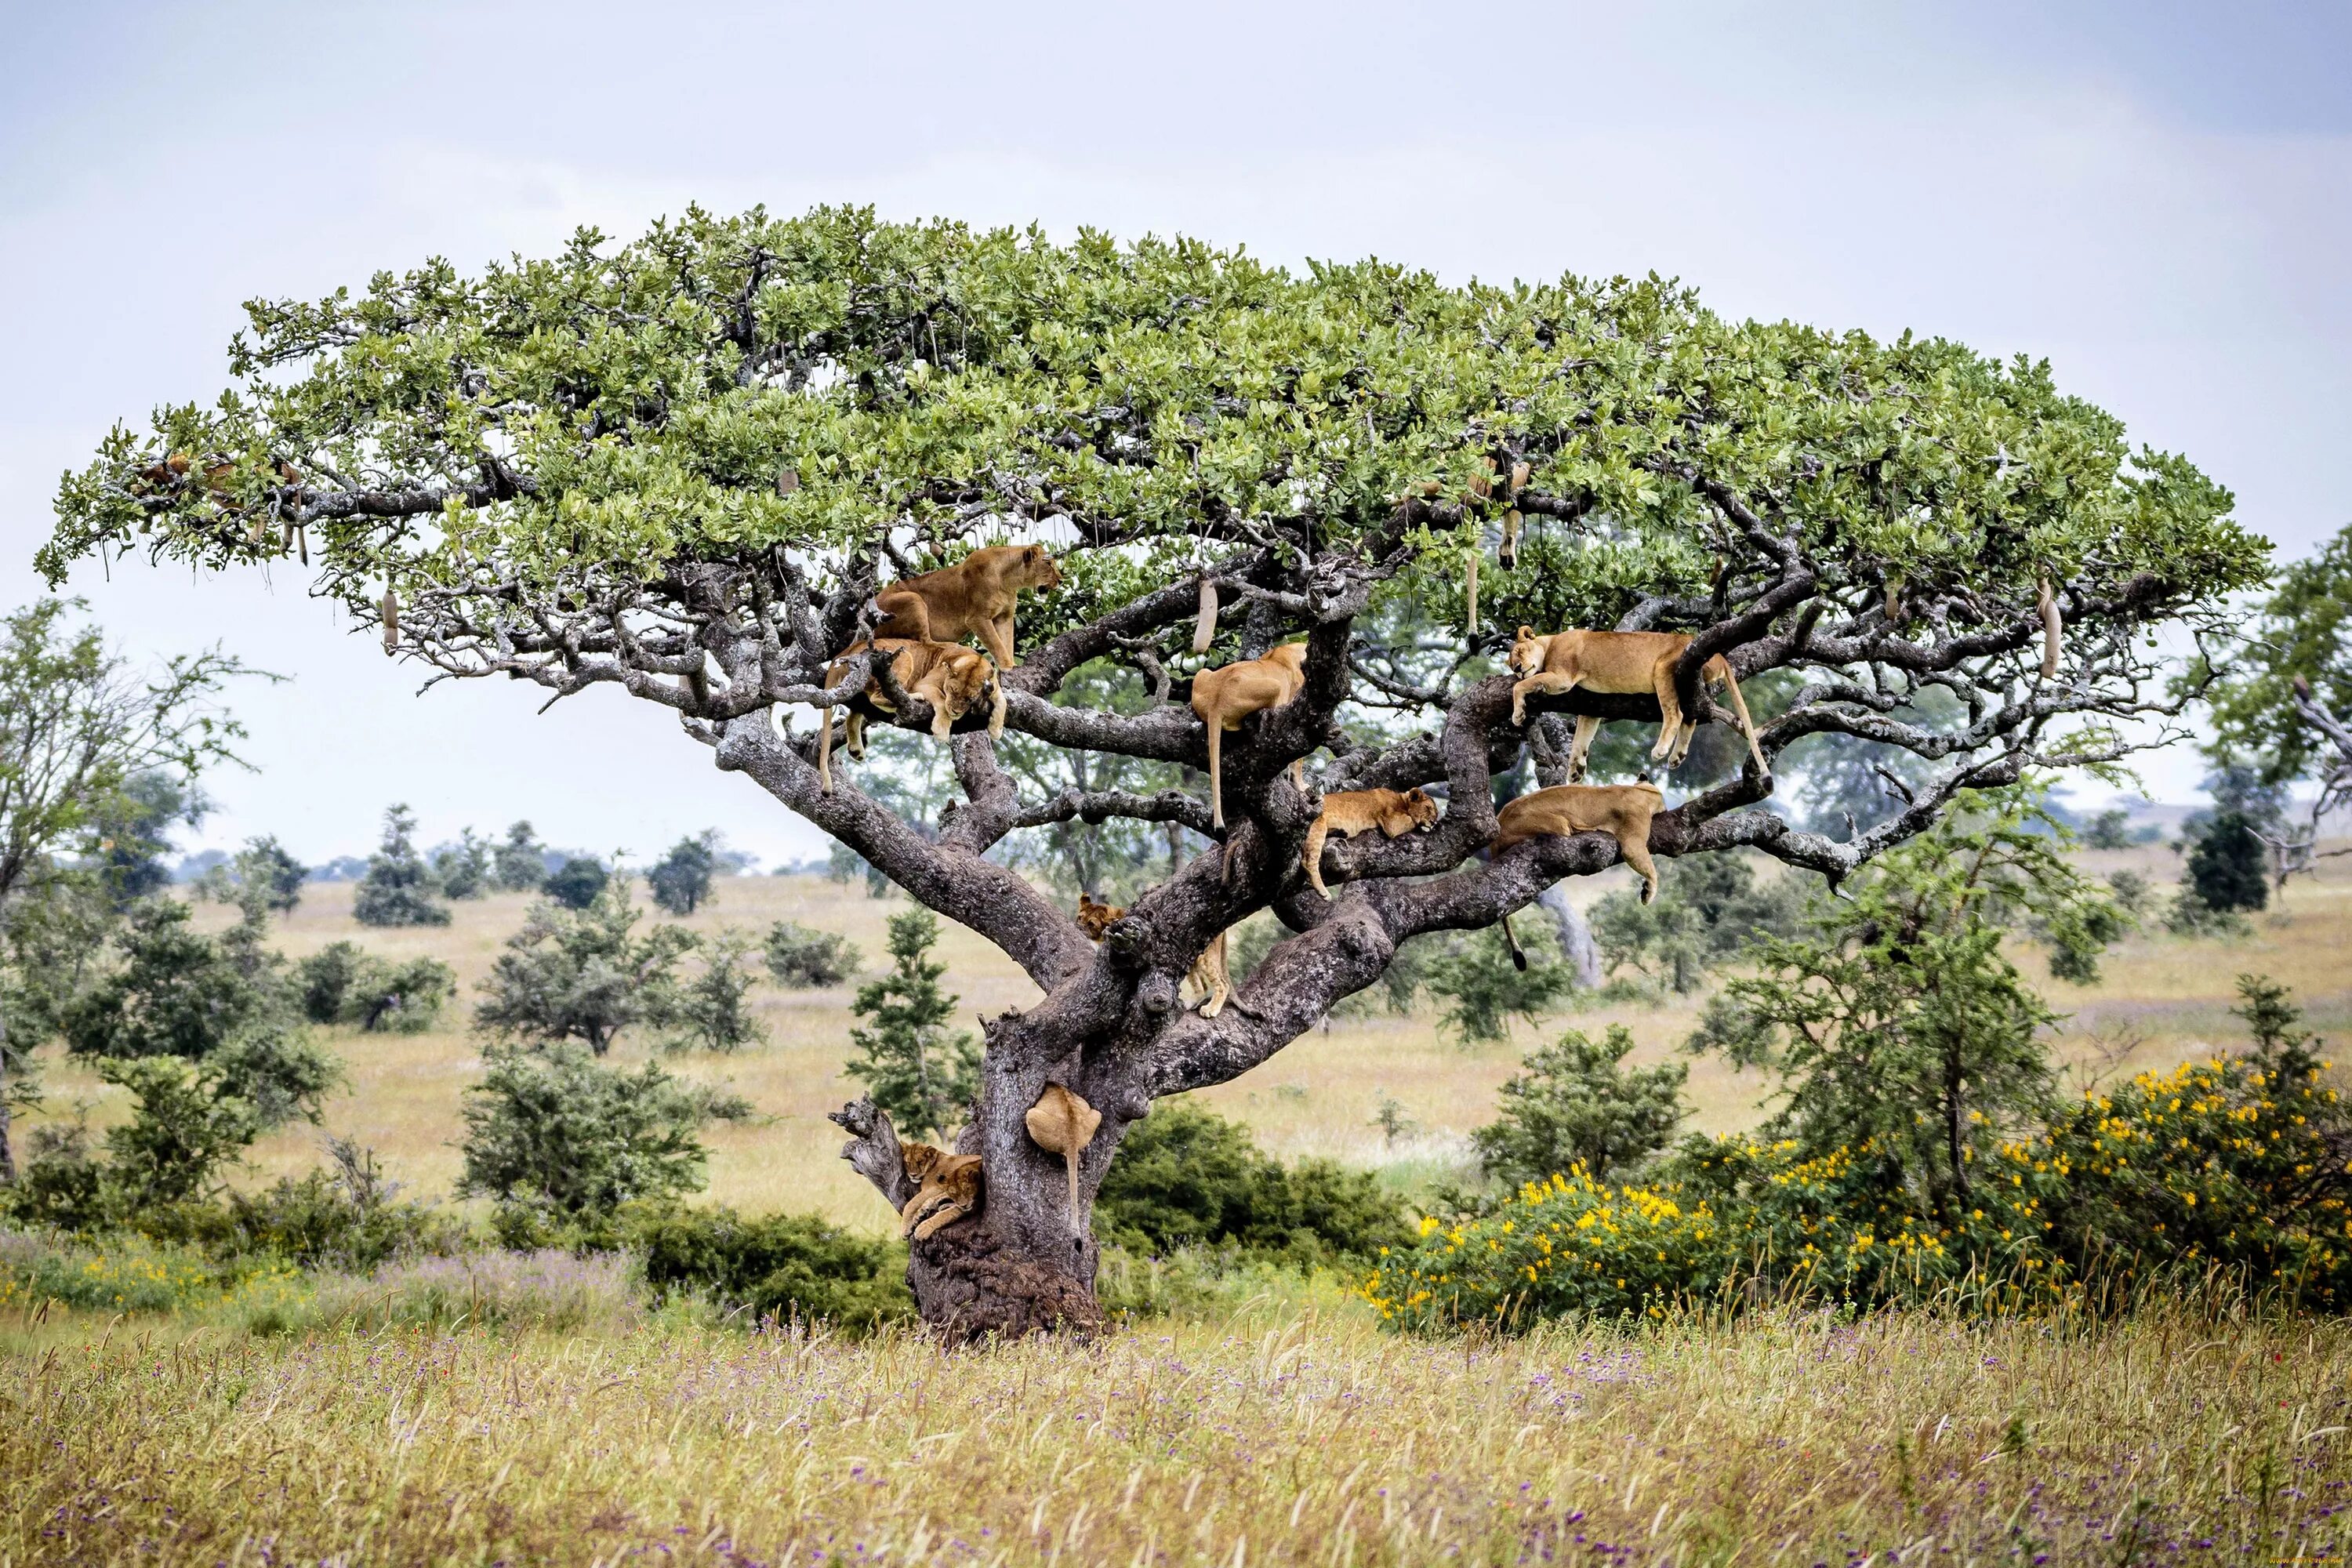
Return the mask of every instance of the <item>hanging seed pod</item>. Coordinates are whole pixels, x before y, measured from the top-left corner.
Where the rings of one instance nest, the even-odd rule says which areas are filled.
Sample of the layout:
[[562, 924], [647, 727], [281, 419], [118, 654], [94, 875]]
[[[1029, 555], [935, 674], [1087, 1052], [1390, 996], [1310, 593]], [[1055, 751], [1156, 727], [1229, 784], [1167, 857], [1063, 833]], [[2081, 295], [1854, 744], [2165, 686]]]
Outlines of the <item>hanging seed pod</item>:
[[780, 472], [777, 483], [777, 492], [780, 497], [788, 496], [795, 492], [800, 486], [800, 479], [795, 468], [787, 467]]
[[1498, 554], [1500, 563], [1504, 569], [1510, 570], [1516, 566], [1518, 539], [1523, 521], [1521, 512], [1515, 508], [1506, 512], [1503, 521], [1502, 538]]
[[384, 651], [388, 656], [395, 652], [399, 635], [399, 613], [397, 598], [392, 587], [388, 584], [382, 599], [380, 607]]
[[1192, 645], [1193, 654], [1200, 655], [1208, 652], [1213, 641], [1217, 627], [1218, 615], [1218, 596], [1213, 580], [1204, 573], [1200, 580], [1198, 617]]
[[1465, 557], [1465, 630], [1475, 639], [1478, 624], [1478, 574], [1480, 552], [1475, 544]]
[[295, 538], [299, 553], [300, 563], [306, 567], [310, 564], [307, 543], [307, 530], [304, 525], [297, 523], [294, 531]]
[[2062, 616], [2050, 579], [2045, 574], [2037, 580], [2037, 605], [2043, 628], [2043, 655], [2042, 664], [2042, 675], [2045, 680], [2057, 677], [2060, 663]]

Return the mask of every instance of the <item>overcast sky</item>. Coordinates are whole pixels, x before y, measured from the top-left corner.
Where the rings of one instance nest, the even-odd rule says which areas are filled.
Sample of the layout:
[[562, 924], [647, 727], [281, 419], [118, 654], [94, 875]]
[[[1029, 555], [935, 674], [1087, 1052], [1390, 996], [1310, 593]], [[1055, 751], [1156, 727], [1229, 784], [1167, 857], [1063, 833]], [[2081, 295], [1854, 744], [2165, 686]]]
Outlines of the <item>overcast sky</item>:
[[[1720, 310], [1891, 333], [1906, 328], [2053, 361], [2062, 385], [2120, 414], [2139, 441], [2184, 452], [2237, 492], [2240, 520], [2296, 556], [2352, 519], [2338, 477], [2351, 410], [2352, 6], [2231, 4], [1295, 5], [7, 5], [0, 128], [0, 604], [27, 599], [57, 480], [119, 419], [218, 392], [245, 298], [315, 295], [441, 254], [461, 266], [551, 248], [585, 222], [624, 237], [679, 208], [872, 202], [886, 215], [1196, 235], [1281, 261], [1375, 254], [1460, 279], [1655, 271], [1693, 281]], [[269, 830], [312, 859], [365, 849], [386, 802], [409, 801], [432, 840], [529, 816], [553, 842], [646, 856], [706, 825], [769, 859], [818, 852], [821, 838], [639, 703], [595, 690], [538, 718], [529, 689], [483, 682], [428, 693], [285, 572], [200, 581], [129, 563], [70, 584], [138, 658], [213, 643], [291, 679], [236, 694], [258, 773], [216, 776], [210, 843]], [[2145, 770], [2159, 798], [2188, 798], [2199, 769], [2183, 757]]]

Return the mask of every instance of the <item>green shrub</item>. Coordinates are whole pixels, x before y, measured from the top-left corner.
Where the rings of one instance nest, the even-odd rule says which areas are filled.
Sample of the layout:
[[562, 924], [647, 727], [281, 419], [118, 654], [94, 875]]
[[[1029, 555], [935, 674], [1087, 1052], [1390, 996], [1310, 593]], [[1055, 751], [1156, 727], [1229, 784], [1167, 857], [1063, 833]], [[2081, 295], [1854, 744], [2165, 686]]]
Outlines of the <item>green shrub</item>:
[[1968, 1310], [2119, 1308], [2148, 1291], [2215, 1272], [2254, 1296], [2298, 1309], [2341, 1313], [2352, 1301], [2352, 1121], [2311, 1055], [2295, 1056], [2294, 1022], [2269, 1014], [2272, 1044], [2254, 1054], [2148, 1073], [2063, 1108], [2038, 1129], [1986, 1148], [1965, 1206], [1939, 1211], [1897, 1175], [1901, 1163], [1875, 1140], [1809, 1155], [1797, 1141], [1690, 1140], [1649, 1184], [1609, 1187], [1579, 1170], [1530, 1186], [1478, 1215], [1425, 1222], [1417, 1243], [1381, 1255], [1362, 1292], [1391, 1323], [1423, 1328], [1480, 1319], [1513, 1327], [1556, 1315], [1655, 1315], [1691, 1299], [1824, 1299], [1865, 1307], [1930, 1299]]
[[1580, 1167], [1602, 1175], [1620, 1174], [1665, 1147], [1686, 1111], [1681, 1096], [1689, 1069], [1678, 1062], [1627, 1070], [1622, 1062], [1635, 1044], [1628, 1029], [1612, 1025], [1601, 1044], [1574, 1029], [1523, 1058], [1522, 1070], [1501, 1086], [1498, 1120], [1474, 1131], [1472, 1140], [1486, 1174], [1514, 1187]]
[[634, 1074], [604, 1068], [580, 1047], [560, 1042], [541, 1051], [493, 1047], [487, 1052], [483, 1080], [467, 1092], [459, 1190], [574, 1216], [613, 1210], [631, 1199], [656, 1199], [701, 1186], [707, 1155], [696, 1136], [702, 1109], [677, 1080], [649, 1061]]
[[730, 927], [698, 941], [702, 963], [688, 977], [670, 985], [663, 994], [660, 1010], [665, 1044], [671, 1047], [731, 1053], [748, 1046], [767, 1044], [768, 1034], [747, 1003], [756, 978], [749, 959], [754, 945], [748, 932]]
[[855, 1235], [813, 1215], [740, 1216], [730, 1208], [672, 1211], [644, 1222], [634, 1238], [644, 1252], [646, 1280], [657, 1289], [689, 1289], [702, 1293], [723, 1309], [740, 1311], [748, 1321], [826, 1321], [858, 1331], [913, 1317], [913, 1299], [904, 1280], [906, 1250], [895, 1243]]
[[547, 896], [562, 907], [575, 910], [588, 910], [604, 890], [610, 875], [600, 862], [590, 857], [572, 857], [545, 878], [541, 886]]
[[456, 973], [446, 963], [425, 955], [398, 963], [373, 960], [362, 965], [344, 997], [338, 1020], [368, 1032], [421, 1033], [431, 1027], [456, 990]]
[[523, 926], [510, 937], [480, 986], [483, 999], [475, 1008], [475, 1027], [497, 1037], [534, 1043], [579, 1039], [601, 1057], [622, 1029], [643, 1021], [660, 1022], [671, 1001], [677, 960], [695, 945], [694, 936], [676, 925], [657, 924], [640, 939], [633, 931], [642, 914], [631, 906], [625, 883], [613, 882], [581, 910], [547, 903], [534, 904]]
[[771, 927], [765, 942], [765, 959], [772, 976], [780, 985], [798, 989], [831, 986], [843, 983], [862, 965], [860, 951], [843, 935], [816, 931], [792, 921], [777, 921]]
[[674, 916], [692, 915], [698, 905], [709, 899], [717, 862], [716, 846], [719, 836], [715, 828], [679, 840], [646, 873], [649, 892], [656, 905]]
[[1410, 1235], [1398, 1199], [1383, 1191], [1371, 1173], [1349, 1171], [1328, 1160], [1307, 1160], [1290, 1170], [1259, 1152], [1245, 1129], [1187, 1100], [1157, 1103], [1150, 1115], [1128, 1130], [1097, 1197], [1093, 1222], [1098, 1238], [1144, 1257], [1168, 1257], [1187, 1247], [1231, 1249], [1245, 1255], [1312, 1266], [1368, 1258]]

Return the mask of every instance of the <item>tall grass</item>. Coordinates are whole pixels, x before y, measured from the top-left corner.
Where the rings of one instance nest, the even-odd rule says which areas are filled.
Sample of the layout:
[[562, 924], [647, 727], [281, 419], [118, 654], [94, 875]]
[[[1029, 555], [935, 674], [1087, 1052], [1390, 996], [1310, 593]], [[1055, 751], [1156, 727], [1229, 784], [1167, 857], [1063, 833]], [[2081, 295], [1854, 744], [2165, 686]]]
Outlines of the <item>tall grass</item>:
[[1516, 1340], [1414, 1341], [1377, 1331], [1362, 1310], [1269, 1300], [1214, 1319], [1151, 1322], [1084, 1346], [1052, 1342], [955, 1353], [897, 1333], [856, 1342], [793, 1331], [750, 1336], [686, 1325], [592, 1337], [390, 1327], [269, 1339], [75, 1322], [0, 1330], [0, 1562], [150, 1561], [610, 1562], [626, 1554], [698, 1562], [1348, 1563], [1606, 1562], [1844, 1563], [1898, 1551], [1906, 1562], [2215, 1562], [2326, 1557], [2350, 1545], [2352, 1327], [2240, 1312], [2220, 1299], [2153, 1305], [2124, 1321], [1959, 1321], [1921, 1310], [1859, 1318], [1792, 1310], [1727, 1323], [1688, 1314], [1623, 1333], [1546, 1327]]

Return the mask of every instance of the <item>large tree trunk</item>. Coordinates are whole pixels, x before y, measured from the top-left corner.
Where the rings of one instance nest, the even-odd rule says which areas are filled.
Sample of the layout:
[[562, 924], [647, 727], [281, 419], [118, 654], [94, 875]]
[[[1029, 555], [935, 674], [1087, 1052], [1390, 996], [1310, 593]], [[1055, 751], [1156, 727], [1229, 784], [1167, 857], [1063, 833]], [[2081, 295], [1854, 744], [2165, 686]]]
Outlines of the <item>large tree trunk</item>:
[[[1023, 1028], [1010, 1016], [992, 1023], [989, 1058], [977, 1115], [958, 1137], [956, 1152], [982, 1159], [982, 1197], [977, 1210], [919, 1239], [911, 1239], [908, 1279], [922, 1320], [940, 1338], [955, 1344], [1046, 1331], [1090, 1331], [1104, 1321], [1093, 1290], [1099, 1255], [1087, 1215], [1124, 1125], [1115, 1104], [1140, 1111], [1142, 1100], [1056, 1068], [1078, 1067], [1075, 1049], [1050, 1068], [1024, 1065], [1039, 1059], [1037, 1030]], [[1062, 1083], [1104, 1111], [1104, 1122], [1080, 1158], [1077, 1212], [1073, 1215], [1065, 1159], [1040, 1147], [1029, 1135], [1024, 1117], [1049, 1083]], [[861, 1100], [831, 1117], [853, 1135], [842, 1152], [895, 1208], [902, 1209], [918, 1190], [906, 1173], [898, 1139], [887, 1115]]]

